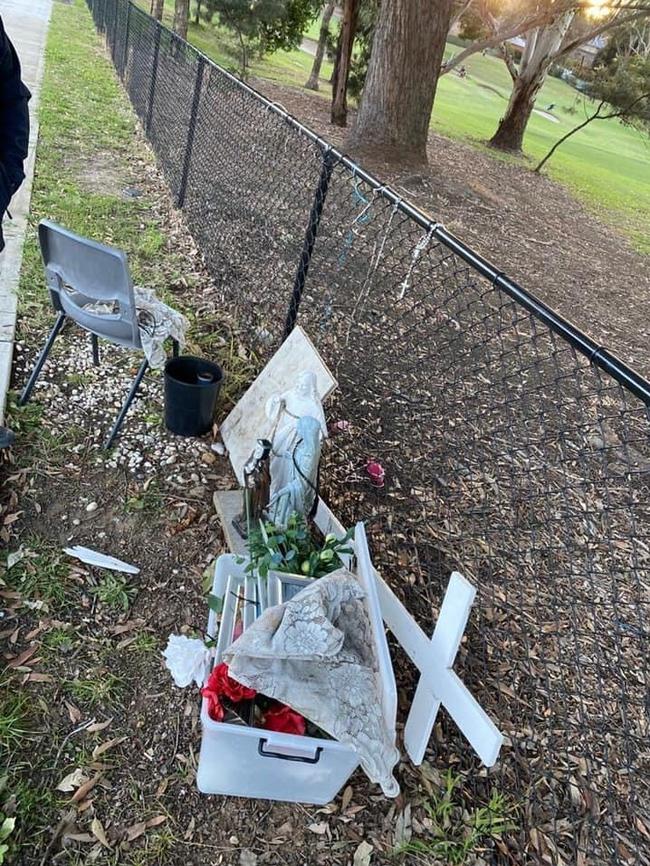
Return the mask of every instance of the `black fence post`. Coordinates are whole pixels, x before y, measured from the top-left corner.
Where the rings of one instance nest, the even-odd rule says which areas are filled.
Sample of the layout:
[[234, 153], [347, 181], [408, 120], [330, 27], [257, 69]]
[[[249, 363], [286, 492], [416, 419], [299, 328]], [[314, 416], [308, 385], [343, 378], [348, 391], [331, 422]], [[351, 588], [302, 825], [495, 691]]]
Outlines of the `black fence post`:
[[117, 46], [117, 29], [118, 15], [117, 0], [111, 0], [113, 7], [113, 26], [111, 39], [110, 41], [111, 53], [113, 60], [114, 65]]
[[305, 235], [300, 259], [295, 277], [294, 284], [287, 314], [282, 341], [289, 336], [295, 325], [311, 259], [320, 222], [335, 162], [331, 147], [329, 147], [324, 151], [319, 181], [315, 193], [310, 213], [309, 220]]
[[177, 208], [182, 208], [184, 204], [193, 148], [196, 122], [200, 100], [205, 62], [205, 58], [200, 54], [198, 60], [189, 125], [181, 178], [176, 204]]
[[152, 120], [158, 69], [159, 56], [161, 36], [161, 23], [155, 19], [154, 51], [153, 55], [148, 107], [145, 125], [145, 135], [150, 138], [150, 132]]
[[123, 82], [125, 82], [125, 77], [128, 47], [130, 26], [131, 2], [127, 2], [126, 25], [125, 23], [124, 42], [122, 52], [120, 72], [120, 76]]

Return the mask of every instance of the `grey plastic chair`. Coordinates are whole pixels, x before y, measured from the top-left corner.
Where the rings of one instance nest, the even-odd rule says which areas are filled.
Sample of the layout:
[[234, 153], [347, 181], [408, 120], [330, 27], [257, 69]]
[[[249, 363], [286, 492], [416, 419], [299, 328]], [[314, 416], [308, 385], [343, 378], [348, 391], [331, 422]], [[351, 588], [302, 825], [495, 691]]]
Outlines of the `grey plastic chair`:
[[[91, 333], [94, 364], [99, 365], [98, 337], [138, 350], [142, 350], [132, 281], [129, 273], [126, 254], [122, 251], [80, 236], [48, 220], [43, 220], [39, 225], [39, 238], [48, 289], [53, 306], [58, 313], [58, 317], [19, 400], [20, 406], [27, 402], [54, 342], [68, 317]], [[148, 367], [146, 357], [140, 367], [105, 445], [109, 449], [117, 435]], [[99, 301], [111, 303], [116, 311], [108, 314], [94, 313], [86, 308]], [[178, 353], [178, 346], [174, 342], [174, 355]]]

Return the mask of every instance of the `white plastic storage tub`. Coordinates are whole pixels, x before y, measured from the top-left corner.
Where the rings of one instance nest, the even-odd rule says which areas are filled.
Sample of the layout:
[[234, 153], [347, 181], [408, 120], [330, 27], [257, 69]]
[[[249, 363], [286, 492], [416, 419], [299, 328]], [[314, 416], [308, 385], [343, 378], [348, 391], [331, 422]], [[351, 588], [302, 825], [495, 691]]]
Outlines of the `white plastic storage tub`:
[[[279, 733], [241, 725], [213, 721], [208, 715], [207, 702], [204, 698], [201, 711], [202, 739], [197, 776], [197, 788], [205, 794], [217, 794], [323, 805], [333, 799], [359, 764], [358, 756], [352, 748], [334, 740]], [[380, 643], [377, 647], [382, 685], [384, 712], [394, 731], [396, 707], [395, 683], [377, 597], [374, 577], [367, 551], [362, 525], [355, 541], [363, 549], [359, 558], [359, 579], [367, 593], [368, 608], [375, 638]], [[248, 590], [243, 595], [250, 600], [253, 581], [246, 577], [243, 563], [237, 563], [242, 558], [232, 555], [223, 555], [217, 559], [212, 593], [221, 597], [238, 585]], [[224, 616], [216, 659], [230, 642], [233, 622]], [[208, 634], [215, 634], [215, 614], [211, 611], [208, 623]], [[243, 613], [244, 627], [252, 617], [245, 607]]]

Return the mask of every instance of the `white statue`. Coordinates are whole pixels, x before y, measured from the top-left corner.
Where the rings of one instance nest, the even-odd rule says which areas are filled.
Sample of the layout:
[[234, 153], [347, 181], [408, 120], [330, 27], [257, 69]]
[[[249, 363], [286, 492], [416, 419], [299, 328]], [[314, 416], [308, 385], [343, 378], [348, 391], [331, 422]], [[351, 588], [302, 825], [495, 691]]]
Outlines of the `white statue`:
[[296, 427], [297, 441], [290, 455], [288, 477], [287, 483], [278, 489], [277, 493], [271, 497], [267, 511], [269, 519], [278, 527], [286, 528], [292, 514], [297, 513], [306, 518], [310, 516], [318, 493], [318, 471], [322, 438], [319, 421], [309, 415], [298, 419]]
[[321, 401], [318, 394], [316, 375], [310, 371], [304, 371], [299, 376], [294, 388], [278, 395], [273, 395], [267, 402], [266, 413], [272, 424], [271, 440], [273, 445], [270, 462], [271, 484], [270, 495], [271, 499], [291, 481], [294, 475], [293, 454], [300, 437], [297, 432], [297, 421], [303, 417], [315, 418], [319, 425], [321, 440], [327, 438], [327, 427]]

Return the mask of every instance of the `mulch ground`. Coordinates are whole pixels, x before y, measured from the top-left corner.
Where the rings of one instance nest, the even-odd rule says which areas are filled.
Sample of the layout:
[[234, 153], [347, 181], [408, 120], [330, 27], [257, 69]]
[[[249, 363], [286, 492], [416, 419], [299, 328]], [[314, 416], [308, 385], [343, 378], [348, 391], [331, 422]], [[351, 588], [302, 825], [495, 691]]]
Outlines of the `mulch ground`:
[[[650, 359], [647, 348], [650, 335], [650, 276], [647, 257], [635, 251], [626, 238], [578, 201], [567, 189], [544, 176], [535, 175], [524, 161], [521, 165], [496, 159], [481, 149], [431, 133], [428, 146], [429, 168], [423, 171], [397, 167], [361, 154], [362, 164], [488, 259], [509, 276], [552, 307], [645, 376], [650, 376]], [[329, 123], [329, 101], [311, 92], [256, 79], [255, 87], [353, 158], [358, 154], [346, 145], [347, 131]], [[355, 113], [352, 109], [349, 121], [353, 126]]]

